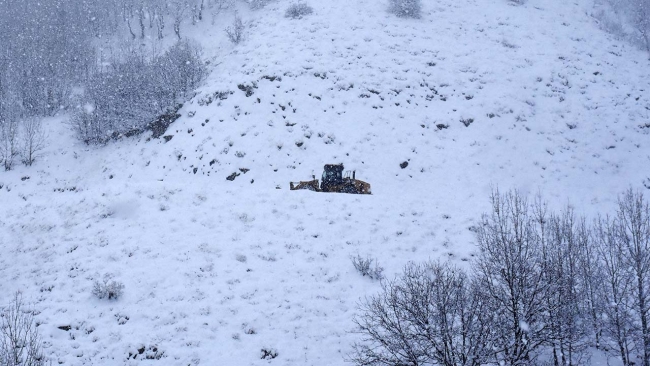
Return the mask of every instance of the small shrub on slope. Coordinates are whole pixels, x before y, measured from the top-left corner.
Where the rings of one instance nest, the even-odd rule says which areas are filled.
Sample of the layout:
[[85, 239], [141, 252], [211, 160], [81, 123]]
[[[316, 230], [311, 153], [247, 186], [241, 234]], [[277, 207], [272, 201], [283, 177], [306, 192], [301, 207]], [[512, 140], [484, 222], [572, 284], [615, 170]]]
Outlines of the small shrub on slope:
[[369, 257], [365, 258], [365, 259], [359, 255], [351, 257], [352, 264], [355, 268], [362, 276], [366, 276], [374, 280], [379, 280], [383, 278], [383, 268], [378, 265], [377, 261]]
[[118, 299], [122, 296], [124, 287], [123, 283], [114, 281], [109, 281], [109, 278], [105, 277], [103, 281], [95, 281], [92, 292], [97, 298], [102, 299], [106, 298], [109, 300]]
[[260, 9], [271, 3], [272, 0], [246, 0], [246, 1], [249, 5], [251, 9], [255, 10]]
[[235, 18], [232, 25], [224, 29], [226, 33], [229, 40], [234, 44], [238, 44], [242, 42], [244, 38], [244, 31], [245, 27], [241, 18], [238, 14], [235, 14]]
[[420, 18], [421, 14], [421, 0], [389, 0], [389, 12], [393, 13], [399, 17], [412, 18]]
[[303, 16], [308, 15], [313, 13], [313, 8], [310, 6], [306, 4], [302, 3], [296, 3], [298, 4], [293, 4], [288, 7], [285, 14], [285, 17], [294, 19], [299, 18]]

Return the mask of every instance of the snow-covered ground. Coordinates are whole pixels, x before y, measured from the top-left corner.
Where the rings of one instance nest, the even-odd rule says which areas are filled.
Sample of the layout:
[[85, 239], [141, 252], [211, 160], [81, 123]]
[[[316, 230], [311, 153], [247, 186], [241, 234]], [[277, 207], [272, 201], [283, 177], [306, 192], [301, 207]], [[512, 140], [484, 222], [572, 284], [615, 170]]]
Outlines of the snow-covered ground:
[[[425, 0], [422, 19], [399, 19], [387, 13], [384, 1], [310, 1], [314, 14], [294, 20], [283, 17], [289, 1], [281, 0], [260, 11], [242, 13], [248, 25], [246, 41], [236, 47], [227, 42], [221, 25], [202, 24], [184, 31], [205, 46], [205, 57], [211, 62], [211, 74], [167, 132], [171, 139], [128, 138], [96, 149], [76, 142], [61, 116], [47, 121], [50, 145], [43, 158], [33, 166], [0, 173], [0, 304], [7, 304], [17, 290], [36, 311], [47, 354], [56, 363], [69, 365], [154, 363], [174, 365], [343, 365], [353, 342], [352, 321], [358, 299], [381, 290], [378, 282], [361, 276], [352, 266], [350, 255], [375, 257], [389, 278], [399, 273], [407, 261], [446, 258], [463, 266], [476, 252], [472, 227], [488, 208], [488, 195], [494, 187], [541, 194], [557, 208], [570, 203], [587, 216], [610, 212], [620, 191], [650, 187], [650, 66], [646, 55], [599, 30], [581, 4], [556, 0], [531, 0], [524, 6], [510, 6], [506, 0]], [[325, 163], [341, 163], [372, 185], [373, 196], [289, 191], [289, 182], [319, 177]], [[124, 296], [116, 301], [100, 300], [91, 294], [94, 282], [107, 276], [125, 284]], [[275, 360], [261, 359], [263, 349], [278, 351]], [[219, 18], [230, 23], [231, 14]], [[239, 172], [233, 182], [225, 178]]]

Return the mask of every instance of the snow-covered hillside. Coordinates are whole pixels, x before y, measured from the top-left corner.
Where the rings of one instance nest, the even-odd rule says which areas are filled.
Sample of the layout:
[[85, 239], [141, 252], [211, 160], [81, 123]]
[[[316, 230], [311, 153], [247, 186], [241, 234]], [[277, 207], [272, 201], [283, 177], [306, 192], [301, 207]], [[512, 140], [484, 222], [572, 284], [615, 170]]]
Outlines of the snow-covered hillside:
[[[246, 41], [234, 47], [225, 38], [222, 25], [201, 24], [187, 33], [202, 44], [212, 72], [163, 139], [133, 136], [96, 149], [75, 141], [62, 116], [48, 121], [50, 147], [36, 164], [0, 174], [0, 304], [7, 304], [18, 290], [36, 311], [48, 357], [63, 365], [136, 364], [142, 362], [175, 365], [342, 365], [357, 335], [350, 333], [357, 300], [380, 290], [380, 284], [356, 273], [349, 256], [375, 257], [391, 278], [409, 261], [445, 258], [463, 265], [476, 253], [472, 227], [488, 208], [488, 195], [493, 187], [541, 194], [558, 207], [570, 203], [586, 215], [612, 211], [618, 193], [627, 188], [650, 189], [650, 66], [646, 55], [601, 31], [579, 3], [552, 0], [531, 0], [524, 6], [510, 6], [506, 0], [425, 0], [422, 19], [399, 19], [387, 13], [385, 1], [310, 1], [315, 13], [294, 21], [283, 16], [290, 1], [278, 0], [260, 11], [242, 13], [248, 25]], [[326, 163], [341, 163], [372, 185], [373, 196], [289, 191], [289, 182], [319, 177]], [[94, 282], [107, 276], [125, 284], [124, 296], [116, 301], [100, 300], [91, 294]], [[278, 351], [276, 359], [262, 359], [261, 349]], [[222, 22], [231, 22], [231, 15], [222, 15]]]

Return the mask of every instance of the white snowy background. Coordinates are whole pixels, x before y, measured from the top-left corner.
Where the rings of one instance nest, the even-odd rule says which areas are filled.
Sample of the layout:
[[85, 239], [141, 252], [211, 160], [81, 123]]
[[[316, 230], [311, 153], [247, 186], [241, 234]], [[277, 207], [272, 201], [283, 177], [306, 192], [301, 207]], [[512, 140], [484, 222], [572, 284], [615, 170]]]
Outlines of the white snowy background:
[[[49, 146], [38, 163], [0, 174], [0, 304], [9, 303], [16, 290], [35, 311], [47, 355], [55, 364], [282, 365], [343, 365], [357, 335], [351, 333], [356, 304], [362, 297], [379, 292], [380, 283], [361, 276], [353, 267], [349, 256], [375, 257], [390, 279], [408, 262], [442, 258], [464, 266], [476, 253], [473, 225], [488, 208], [491, 189], [519, 189], [526, 194], [541, 194], [557, 209], [569, 204], [588, 217], [612, 212], [618, 194], [627, 188], [650, 189], [650, 71], [648, 55], [600, 30], [580, 1], [532, 0], [520, 7], [501, 0], [424, 1], [422, 19], [400, 19], [387, 13], [385, 1], [309, 1], [315, 13], [298, 20], [283, 17], [290, 1], [280, 0], [259, 11], [240, 10], [246, 25], [246, 41], [234, 47], [222, 31], [233, 15], [223, 13], [214, 26], [207, 22], [185, 29], [185, 35], [201, 43], [211, 73], [165, 135], [174, 135], [168, 142], [145, 135], [125, 139], [100, 147], [88, 147], [75, 139], [63, 115], [46, 121]], [[289, 191], [289, 182], [319, 177], [325, 163], [341, 163], [372, 185], [372, 196]], [[99, 300], [91, 294], [93, 283], [107, 275], [125, 285], [123, 297], [116, 301]], [[277, 350], [277, 359], [261, 360], [261, 348]], [[241, 173], [233, 182], [225, 179], [233, 172]]]

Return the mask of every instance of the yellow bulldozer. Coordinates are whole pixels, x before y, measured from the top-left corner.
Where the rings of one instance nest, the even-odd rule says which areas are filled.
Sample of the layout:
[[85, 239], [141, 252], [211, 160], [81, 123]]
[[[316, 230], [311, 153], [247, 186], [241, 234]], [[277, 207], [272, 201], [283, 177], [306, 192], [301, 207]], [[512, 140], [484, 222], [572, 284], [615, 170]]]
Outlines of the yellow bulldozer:
[[290, 190], [298, 190], [305, 189], [317, 192], [332, 192], [358, 194], [371, 194], [371, 187], [369, 183], [356, 179], [356, 171], [348, 171], [344, 173], [344, 168], [343, 164], [325, 164], [321, 182], [313, 176], [313, 180], [309, 181], [290, 182]]

